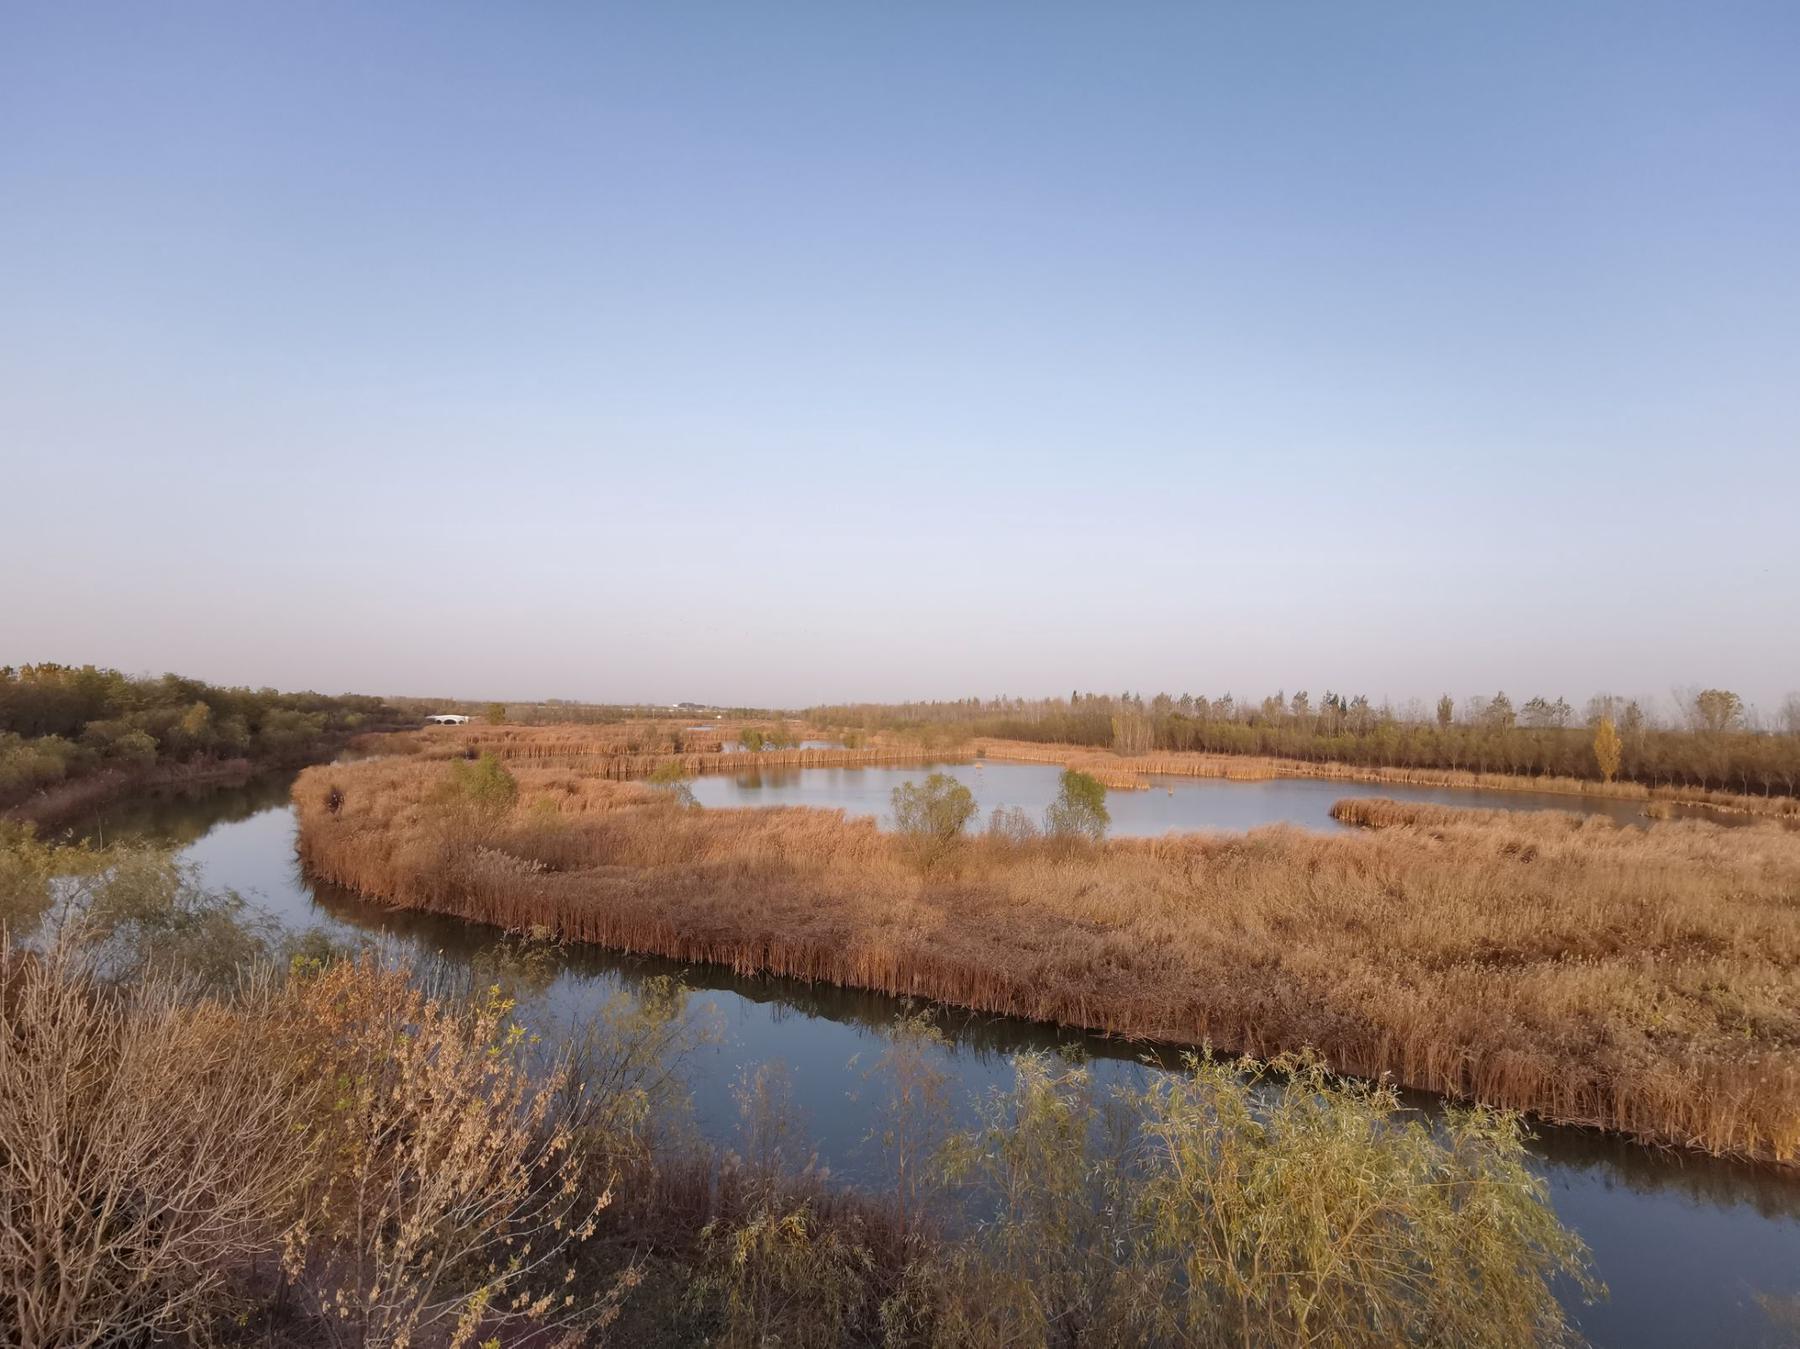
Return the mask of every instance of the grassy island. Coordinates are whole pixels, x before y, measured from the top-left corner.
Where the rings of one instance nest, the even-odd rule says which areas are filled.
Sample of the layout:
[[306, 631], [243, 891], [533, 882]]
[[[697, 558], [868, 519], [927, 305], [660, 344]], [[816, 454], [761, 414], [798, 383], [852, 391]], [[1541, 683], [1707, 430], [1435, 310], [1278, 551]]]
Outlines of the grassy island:
[[589, 763], [521, 751], [471, 762], [434, 758], [459, 742], [452, 733], [427, 737], [419, 752], [308, 769], [295, 786], [304, 863], [317, 874], [389, 903], [629, 950], [899, 994], [1128, 1036], [1266, 1055], [1311, 1048], [1346, 1072], [1688, 1148], [1793, 1163], [1800, 1149], [1800, 833], [1773, 821], [1734, 827], [1680, 820], [1634, 828], [1569, 814], [1454, 810], [1362, 801], [1344, 807], [1365, 830], [1331, 837], [1288, 828], [1094, 843], [992, 832], [968, 838], [926, 866], [905, 839], [829, 810], [693, 810], [665, 785], [617, 780]]

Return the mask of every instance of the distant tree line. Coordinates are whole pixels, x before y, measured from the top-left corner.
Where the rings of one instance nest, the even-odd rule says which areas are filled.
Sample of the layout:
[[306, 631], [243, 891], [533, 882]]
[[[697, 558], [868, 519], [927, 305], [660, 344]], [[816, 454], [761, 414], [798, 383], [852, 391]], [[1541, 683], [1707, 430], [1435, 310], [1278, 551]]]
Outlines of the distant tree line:
[[685, 709], [661, 703], [596, 703], [565, 699], [499, 701], [450, 697], [395, 696], [388, 701], [404, 715], [417, 719], [436, 713], [462, 713], [495, 724], [548, 725], [556, 724], [609, 725], [633, 720], [656, 719], [687, 720], [702, 724], [720, 719], [767, 718], [777, 715], [771, 708], [710, 706], [699, 710]]
[[397, 724], [398, 712], [379, 697], [221, 687], [172, 674], [146, 679], [91, 665], [44, 664], [0, 667], [0, 804], [20, 799], [35, 791], [110, 768], [140, 772], [165, 765], [236, 759], [272, 764], [302, 761], [336, 736]]
[[1279, 693], [1257, 700], [1197, 695], [1072, 693], [1067, 699], [973, 698], [955, 701], [809, 708], [808, 716], [819, 725], [935, 737], [951, 734], [1111, 748], [1121, 753], [1184, 751], [1275, 756], [1306, 761], [1636, 781], [1648, 786], [1676, 785], [1754, 794], [1800, 795], [1800, 694], [1791, 694], [1773, 719], [1755, 719], [1737, 693], [1708, 688], [1679, 695], [1676, 719], [1664, 720], [1637, 701], [1603, 694], [1590, 699], [1579, 712], [1562, 697], [1534, 696], [1518, 704], [1504, 692], [1457, 701], [1447, 694], [1433, 705], [1377, 706], [1366, 695]]

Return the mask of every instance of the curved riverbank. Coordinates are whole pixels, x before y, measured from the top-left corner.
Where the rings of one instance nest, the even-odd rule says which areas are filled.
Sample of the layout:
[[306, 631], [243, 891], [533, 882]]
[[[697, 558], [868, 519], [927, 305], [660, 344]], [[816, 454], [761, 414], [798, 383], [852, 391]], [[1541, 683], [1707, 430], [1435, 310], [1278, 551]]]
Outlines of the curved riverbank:
[[444, 764], [390, 758], [306, 771], [295, 784], [302, 858], [318, 875], [385, 902], [513, 928], [540, 926], [607, 947], [910, 996], [1114, 1034], [1270, 1054], [1310, 1044], [1341, 1070], [1668, 1144], [1793, 1164], [1800, 1142], [1800, 920], [1790, 901], [1800, 870], [1800, 836], [1775, 828], [1724, 829], [1690, 822], [1630, 830], [1572, 817], [1470, 813], [1452, 827], [1326, 839], [1279, 827], [1236, 837], [1188, 835], [1080, 850], [971, 844], [954, 870], [921, 876], [873, 825], [820, 811], [681, 811], [647, 789], [548, 764], [517, 764], [519, 804], [481, 820], [443, 805]]

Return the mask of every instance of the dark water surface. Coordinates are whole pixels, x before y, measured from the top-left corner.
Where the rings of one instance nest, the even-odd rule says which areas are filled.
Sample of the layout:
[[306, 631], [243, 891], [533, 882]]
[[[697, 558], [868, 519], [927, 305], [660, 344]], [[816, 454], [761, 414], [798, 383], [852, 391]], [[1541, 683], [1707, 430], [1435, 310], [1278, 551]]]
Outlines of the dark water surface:
[[[1531, 1148], [1560, 1218], [1587, 1241], [1612, 1297], [1598, 1306], [1570, 1305], [1571, 1316], [1593, 1343], [1611, 1346], [1761, 1345], [1787, 1343], [1763, 1310], [1759, 1297], [1800, 1298], [1800, 1181], [1759, 1168], [1651, 1150], [1577, 1130], [1543, 1129]], [[678, 973], [695, 992], [687, 1015], [715, 1022], [720, 1035], [685, 1065], [699, 1131], [718, 1142], [732, 1141], [738, 1117], [731, 1087], [760, 1064], [783, 1063], [821, 1161], [844, 1182], [872, 1181], [882, 1173], [878, 1151], [865, 1141], [874, 1125], [876, 1091], [867, 1076], [902, 1005], [882, 996], [583, 950], [570, 956], [546, 994], [547, 1016], [562, 1025], [654, 975]], [[383, 935], [399, 943], [464, 959], [496, 936], [492, 931], [437, 917], [391, 910], [305, 878], [296, 862], [288, 777], [117, 807], [87, 828], [108, 838], [143, 837], [179, 845], [210, 886], [234, 888], [297, 929], [316, 925], [343, 935]], [[1140, 1062], [1141, 1046], [1005, 1019], [944, 1012], [938, 1066], [949, 1075], [958, 1121], [967, 1122], [983, 1093], [1010, 1084], [1009, 1054], [1070, 1046], [1089, 1056], [1100, 1081], [1139, 1082], [1156, 1069]], [[1310, 781], [1240, 784], [1180, 779], [1172, 799], [1164, 790], [1109, 795], [1118, 832], [1157, 833], [1171, 826], [1228, 828], [1268, 822], [1278, 802], [1296, 823], [1329, 828], [1328, 805], [1359, 785]], [[783, 799], [885, 811], [887, 786], [924, 770], [801, 770]], [[1036, 810], [1054, 792], [1055, 768], [990, 763], [955, 768], [988, 806], [1005, 803]], [[766, 799], [771, 774], [759, 788], [734, 779], [701, 778], [695, 790], [714, 804]], [[1413, 790], [1407, 798], [1474, 804], [1477, 795]], [[1368, 793], [1399, 796], [1404, 789], [1381, 787]], [[1557, 808], [1568, 808], [1572, 798], [1550, 797]]]
[[[1463, 791], [1459, 789], [1318, 779], [1275, 779], [1251, 782], [1153, 775], [1148, 790], [1112, 790], [1106, 795], [1113, 837], [1155, 837], [1173, 830], [1242, 830], [1284, 822], [1320, 830], [1344, 829], [1329, 814], [1333, 802], [1348, 797], [1370, 797], [1484, 809], [1555, 810], [1601, 815], [1624, 824], [1645, 824], [1642, 802], [1605, 797], [1510, 791]], [[939, 765], [842, 768], [778, 768], [752, 772], [702, 775], [689, 784], [703, 806], [740, 807], [791, 805], [844, 809], [848, 814], [878, 817], [888, 825], [892, 789], [907, 781], [921, 781], [931, 771], [945, 772], [971, 788], [979, 809], [974, 827], [981, 827], [995, 807], [1021, 807], [1036, 821], [1058, 793], [1061, 767], [1048, 764], [983, 760]]]

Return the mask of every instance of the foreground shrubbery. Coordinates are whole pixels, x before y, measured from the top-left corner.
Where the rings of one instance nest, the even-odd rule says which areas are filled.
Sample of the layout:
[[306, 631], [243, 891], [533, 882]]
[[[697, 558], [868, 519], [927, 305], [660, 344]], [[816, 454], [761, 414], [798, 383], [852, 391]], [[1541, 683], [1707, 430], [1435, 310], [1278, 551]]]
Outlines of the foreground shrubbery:
[[[406, 970], [368, 955], [278, 966], [262, 932], [239, 926], [240, 900], [196, 890], [191, 877], [154, 852], [46, 850], [23, 838], [5, 849], [13, 911], [35, 918], [39, 941], [0, 954], [0, 1317], [26, 1345], [114, 1344], [206, 1335], [282, 1307], [307, 1338], [348, 1345], [466, 1344], [508, 1326], [587, 1327], [609, 1318], [616, 1289], [574, 1284], [575, 1254], [610, 1197], [573, 1156], [560, 1064], [536, 1065], [499, 992], [453, 999], [426, 996]], [[242, 963], [220, 968], [220, 938]], [[41, 878], [46, 895], [32, 902], [31, 879]]]
[[895, 1168], [888, 1191], [856, 1196], [830, 1187], [813, 1168], [775, 1069], [744, 1081], [742, 1138], [729, 1153], [699, 1148], [680, 1129], [679, 1064], [706, 1031], [667, 980], [615, 998], [567, 1039], [532, 1035], [512, 999], [543, 985], [543, 948], [507, 948], [469, 974], [319, 948], [280, 961], [265, 932], [244, 931], [245, 964], [227, 980], [200, 954], [241, 911], [154, 855], [55, 850], [15, 837], [0, 846], [0, 892], [36, 935], [0, 955], [0, 1319], [21, 1346], [200, 1341], [378, 1346], [579, 1342], [823, 1345], [1553, 1343], [1566, 1335], [1550, 1281], [1586, 1277], [1580, 1245], [1557, 1227], [1524, 1163], [1516, 1120], [1483, 1113], [1455, 1116], [1438, 1132], [1405, 1118], [1390, 1092], [1341, 1084], [1300, 1062], [1289, 1090], [1271, 1094], [1255, 1069], [1199, 1061], [1137, 1093], [1102, 1093], [1082, 1066], [1026, 1055], [975, 1131], [949, 1129], [930, 1025], [904, 1019], [870, 1078], [885, 1105], [881, 1150]]

